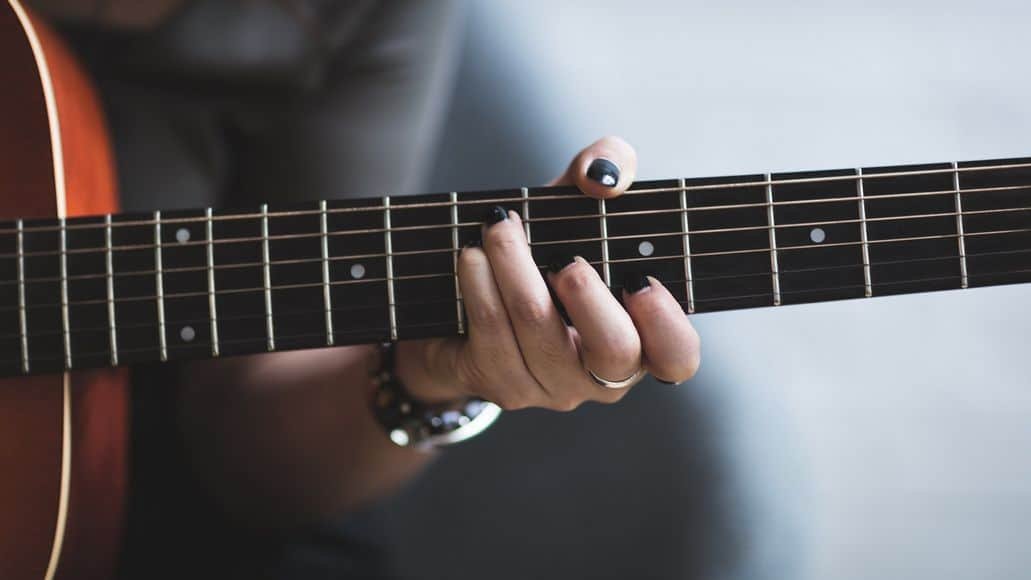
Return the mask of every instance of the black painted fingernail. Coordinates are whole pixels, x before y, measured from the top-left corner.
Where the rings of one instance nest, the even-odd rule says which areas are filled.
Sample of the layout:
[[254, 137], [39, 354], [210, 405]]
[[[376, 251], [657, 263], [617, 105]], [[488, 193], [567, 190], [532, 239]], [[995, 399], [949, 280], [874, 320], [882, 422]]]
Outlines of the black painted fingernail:
[[500, 206], [493, 206], [488, 209], [485, 219], [486, 224], [490, 226], [494, 225], [509, 218], [507, 210]]
[[482, 240], [478, 238], [469, 240], [465, 243], [464, 248], [481, 247], [482, 245]]
[[657, 377], [654, 377], [656, 381], [662, 384], [668, 385], [671, 386], [675, 386], [679, 384], [680, 383], [669, 381], [664, 380]]
[[575, 256], [567, 254], [560, 254], [552, 257], [548, 266], [548, 270], [552, 273], [557, 273], [565, 268], [575, 262]]
[[623, 287], [628, 294], [635, 294], [650, 286], [648, 278], [643, 274], [639, 272], [630, 272], [625, 275]]
[[618, 183], [620, 175], [620, 171], [617, 165], [607, 159], [601, 158], [597, 158], [589, 166], [586, 173], [587, 177], [609, 188], [613, 187]]

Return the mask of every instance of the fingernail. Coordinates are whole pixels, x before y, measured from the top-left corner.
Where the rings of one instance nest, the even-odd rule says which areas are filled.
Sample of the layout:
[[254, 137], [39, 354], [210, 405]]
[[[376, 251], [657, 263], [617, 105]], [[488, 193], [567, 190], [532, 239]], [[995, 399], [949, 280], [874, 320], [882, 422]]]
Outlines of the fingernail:
[[486, 224], [490, 226], [494, 225], [509, 218], [507, 210], [500, 206], [493, 206], [488, 209], [485, 219]]
[[463, 248], [480, 247], [482, 246], [482, 240], [478, 238], [472, 239], [466, 242]]
[[654, 377], [656, 381], [662, 384], [668, 385], [671, 386], [675, 386], [679, 384], [680, 383], [663, 380], [657, 377]]
[[613, 187], [618, 183], [620, 175], [620, 171], [617, 165], [607, 159], [601, 158], [596, 158], [589, 166], [586, 173], [587, 177], [609, 188]]
[[575, 262], [575, 256], [566, 254], [564, 255], [557, 255], [553, 256], [548, 266], [549, 271], [556, 274], [568, 266]]
[[640, 272], [630, 272], [625, 275], [623, 287], [628, 294], [634, 294], [641, 291], [646, 288], [651, 287], [648, 278]]

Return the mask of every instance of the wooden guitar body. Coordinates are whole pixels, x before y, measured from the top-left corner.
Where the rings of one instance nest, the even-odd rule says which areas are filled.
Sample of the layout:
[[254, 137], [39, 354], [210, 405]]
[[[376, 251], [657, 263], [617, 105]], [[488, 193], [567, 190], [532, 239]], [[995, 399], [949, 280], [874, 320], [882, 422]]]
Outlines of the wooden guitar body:
[[[41, 578], [110, 578], [113, 574], [123, 520], [126, 486], [127, 386], [125, 369], [119, 369], [0, 379], [0, 578], [15, 580]], [[0, 219], [61, 217], [117, 211], [116, 176], [102, 112], [92, 87], [60, 39], [16, 0], [9, 0], [0, 5], [0, 85], [4, 107], [0, 108]]]

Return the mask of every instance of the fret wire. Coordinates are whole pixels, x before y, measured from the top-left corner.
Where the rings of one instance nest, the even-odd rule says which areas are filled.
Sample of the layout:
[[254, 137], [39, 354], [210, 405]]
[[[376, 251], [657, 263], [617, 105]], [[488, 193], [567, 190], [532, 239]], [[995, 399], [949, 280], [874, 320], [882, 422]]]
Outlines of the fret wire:
[[383, 198], [384, 214], [384, 224], [385, 236], [384, 240], [386, 256], [386, 272], [387, 282], [390, 335], [391, 340], [396, 341], [398, 337], [396, 315], [393, 264], [390, 207], [390, 197], [388, 196]]
[[[686, 186], [688, 191], [698, 191], [765, 186], [772, 183], [778, 185], [832, 182], [854, 180], [857, 176], [830, 176], [817, 178], [797, 178], [773, 181], [757, 181]], [[954, 172], [950, 169], [941, 169], [864, 174], [864, 179], [873, 179], [932, 175]], [[1031, 163], [960, 167], [956, 170], [960, 173], [1014, 169], [1031, 168]], [[384, 206], [365, 206], [361, 207], [329, 209], [328, 213], [343, 213], [377, 211], [383, 210]], [[73, 224], [69, 226], [39, 226], [25, 229], [25, 231], [54, 231], [59, 228], [76, 229], [87, 229], [94, 226], [87, 224]], [[394, 205], [395, 209], [411, 209], [446, 206], [451, 202], [422, 202], [411, 204]], [[622, 195], [675, 192], [679, 189], [666, 187], [630, 190]], [[259, 218], [260, 214], [243, 213], [214, 216], [215, 221]], [[317, 210], [289, 210], [270, 213], [271, 217], [314, 215]], [[881, 195], [878, 199], [888, 199], [892, 197], [910, 197], [923, 195], [954, 194], [952, 190], [947, 191]], [[487, 203], [509, 203], [510, 198], [491, 199], [457, 202], [461, 205], [481, 205]], [[813, 203], [849, 201], [853, 198], [829, 198], [829, 199], [794, 202], [778, 202], [777, 204]], [[115, 222], [114, 227], [141, 225], [154, 225], [150, 220]], [[966, 192], [1018, 189], [1026, 189], [1031, 185], [996, 188], [971, 189]], [[197, 218], [167, 218], [164, 223], [197, 223]], [[534, 197], [535, 200], [566, 199], [579, 196], [577, 194]], [[734, 206], [712, 206], [705, 208], [696, 208], [691, 211], [702, 210], [727, 209]], [[16, 230], [0, 229], [0, 233], [15, 234]], [[738, 207], [755, 207], [765, 204], [742, 204]], [[580, 218], [589, 216], [576, 216]]]
[[856, 168], [858, 205], [860, 220], [861, 250], [863, 262], [864, 280], [864, 293], [866, 297], [873, 297], [872, 274], [872, 269], [870, 261], [868, 230], [868, 219], [866, 214], [864, 176], [862, 168]]
[[112, 366], [118, 366], [118, 362], [117, 327], [114, 288], [112, 239], [112, 217], [110, 213], [105, 216], [105, 242], [107, 249], [105, 259], [106, 277], [107, 307], [109, 331], [110, 355], [110, 362]]
[[64, 228], [65, 218], [62, 216], [59, 220], [61, 227], [59, 234], [60, 244], [60, 279], [61, 311], [63, 339], [65, 365], [66, 369], [71, 369], [73, 365], [71, 349], [68, 288], [67, 271], [67, 242], [66, 229]]
[[957, 162], [952, 162], [953, 175], [953, 186], [955, 190], [955, 200], [958, 249], [960, 255], [961, 285], [962, 288], [968, 288], [969, 282], [965, 245], [965, 241], [962, 204], [961, 198], [960, 179]]
[[[761, 271], [741, 274], [729, 274], [703, 277], [695, 280], [703, 281], [735, 278], [768, 277], [768, 272]], [[875, 262], [874, 265], [901, 264], [955, 259], [950, 256], [881, 261]], [[786, 273], [829, 271], [854, 267], [850, 265], [838, 265], [782, 270]], [[789, 291], [788, 294], [798, 294], [860, 287], [858, 284]], [[935, 277], [885, 282], [884, 285], [901, 284], [923, 281], [954, 279], [951, 277]], [[1031, 252], [1031, 247], [1023, 250], [1015, 250], [975, 253], [970, 256], [984, 256]], [[445, 304], [450, 300], [407, 301], [404, 305], [422, 305]], [[712, 301], [761, 296], [773, 296], [769, 293], [751, 295], [718, 297], [699, 301]], [[222, 317], [222, 321], [248, 320], [256, 317], [252, 315]], [[333, 309], [339, 312], [368, 310], [376, 307], [363, 307], [347, 307]], [[101, 331], [106, 328], [95, 328], [87, 327], [74, 329], [73, 332]], [[57, 331], [32, 334], [31, 337], [53, 336], [61, 332]], [[1006, 271], [992, 272], [971, 275], [976, 278], [995, 275]], [[646, 260], [660, 260], [674, 258], [678, 256], [656, 256]], [[688, 280], [661, 280], [666, 284], [677, 284]], [[146, 324], [129, 325], [125, 328], [145, 328], [151, 326]], [[194, 319], [183, 322], [206, 322], [206, 319]], [[97, 303], [102, 301], [87, 301], [74, 304]], [[442, 326], [444, 323], [433, 323], [429, 326]], [[303, 314], [304, 310], [286, 314]], [[0, 338], [9, 338], [13, 335], [0, 335]], [[259, 292], [260, 288], [255, 288], [250, 290]], [[1031, 270], [1017, 270], [1018, 273]], [[248, 291], [247, 288], [235, 292]], [[251, 339], [241, 339], [252, 343]], [[34, 307], [43, 307], [47, 305], [38, 305]], [[680, 303], [686, 306], [686, 301]], [[122, 351], [129, 352], [130, 348]]]
[[266, 319], [267, 351], [275, 351], [275, 340], [274, 323], [272, 307], [272, 298], [271, 273], [269, 243], [269, 223], [268, 208], [267, 204], [261, 204], [261, 212], [262, 216], [261, 223], [262, 247], [263, 275], [265, 311]]
[[521, 192], [522, 206], [522, 220], [523, 220], [526, 238], [528, 243], [532, 243], [530, 224], [531, 222], [529, 208], [529, 189], [523, 186], [520, 191]]
[[327, 202], [323, 200], [319, 202], [320, 214], [320, 225], [323, 297], [325, 312], [326, 342], [328, 346], [334, 346], [334, 336], [332, 310], [332, 302], [330, 280], [328, 237]]
[[451, 234], [452, 241], [454, 282], [456, 305], [456, 316], [458, 335], [465, 335], [465, 324], [463, 303], [458, 275], [459, 237], [458, 226], [458, 207], [456, 203], [457, 197], [457, 192], [451, 192], [450, 197], [452, 202], [451, 209], [451, 219], [452, 223]]
[[[832, 247], [863, 246], [863, 241], [855, 242], [823, 243], [818, 245], [780, 246], [777, 251], [814, 249]], [[954, 233], [936, 236], [905, 237], [868, 241], [867, 244], [890, 243], [934, 239], [955, 238]], [[749, 249], [690, 254], [690, 257], [716, 256], [768, 252], [768, 248]], [[779, 225], [778, 229], [849, 223], [860, 223], [860, 220], [834, 220], [830, 221]], [[1031, 232], [1031, 228], [1011, 229], [969, 233], [965, 233], [965, 237], [992, 235], [1001, 235]], [[953, 211], [940, 213], [906, 216], [902, 218], [867, 218], [867, 222], [890, 220], [901, 220], [948, 216], [955, 215]], [[769, 226], [755, 226], [753, 227], [713, 229], [692, 231], [692, 235], [765, 229]], [[532, 245], [548, 245], [600, 241], [600, 237], [538, 242]], [[454, 252], [453, 248], [440, 248], [436, 249], [396, 252], [392, 255], [406, 255]], [[387, 255], [372, 253], [347, 256], [330, 257], [330, 261], [349, 260], [359, 258], [383, 258]], [[262, 266], [261, 261], [217, 266], [214, 270], [224, 270]], [[322, 258], [279, 260], [270, 263], [274, 265], [288, 264], [311, 263]], [[163, 272], [183, 272], [208, 270], [208, 266], [194, 267], [166, 268]], [[155, 274], [155, 271], [129, 271], [115, 274], [122, 277]], [[25, 282], [61, 281], [61, 277], [28, 278]], [[67, 280], [99, 278], [106, 274], [67, 276]], [[651, 237], [680, 236], [679, 231], [651, 234]], [[991, 213], [1002, 210], [965, 211], [964, 215]], [[640, 235], [625, 235], [623, 236], [609, 236], [610, 240], [637, 238]], [[361, 283], [362, 279], [351, 281], [334, 282], [330, 285], [354, 283]], [[1031, 211], [1031, 208], [1016, 208], [1008, 211]], [[0, 281], [0, 285], [14, 283], [9, 281]], [[620, 260], [609, 260], [614, 263]]]
[[208, 207], [205, 211], [206, 225], [206, 258], [207, 262], [208, 296], [210, 319], [211, 351], [213, 357], [218, 357], [220, 352], [218, 336], [215, 278], [214, 271], [213, 235], [212, 208]]
[[17, 251], [18, 257], [17, 262], [19, 325], [21, 350], [22, 368], [24, 373], [30, 373], [30, 366], [28, 345], [27, 312], [25, 290], [24, 245], [24, 236], [23, 231], [24, 225], [22, 219], [18, 219], [16, 224], [17, 230]]
[[686, 180], [680, 177], [678, 184], [680, 188], [679, 195], [681, 215], [682, 239], [686, 285], [686, 294], [687, 298], [688, 314], [693, 314], [695, 310], [694, 285], [693, 278], [690, 245], [690, 235], [686, 186]]
[[155, 211], [153, 215], [154, 219], [154, 240], [155, 280], [157, 299], [157, 307], [160, 357], [161, 361], [167, 361], [168, 357], [168, 348], [166, 338], [165, 307], [164, 300], [163, 277], [162, 248], [161, 225], [161, 211]]
[[609, 261], [609, 243], [605, 199], [599, 199], [598, 201], [599, 215], [600, 213], [599, 223], [602, 251], [602, 276], [606, 286], [611, 286], [611, 281]]
[[769, 174], [765, 174], [767, 183], [766, 187], [767, 213], [769, 234], [770, 252], [773, 299], [773, 305], [777, 306], [781, 305], [780, 279], [779, 274], [777, 245], [776, 243], [775, 220], [773, 198], [772, 182]]
[[[806, 200], [776, 201], [772, 205], [776, 206], [859, 201], [859, 196]], [[733, 204], [690, 208], [691, 212], [766, 207], [768, 202], [755, 204]], [[954, 189], [947, 190], [901, 194], [890, 194], [878, 196], [878, 200], [906, 197], [912, 197], [938, 195], [955, 195]], [[535, 222], [551, 222], [572, 221], [600, 217], [600, 213], [564, 217], [549, 217], [523, 220], [528, 223]], [[968, 189], [963, 193], [992, 192], [1031, 189], [1030, 185]], [[384, 233], [382, 228], [363, 229], [329, 232], [328, 236], [339, 236]], [[664, 215], [682, 210], [663, 210], [642, 210], [621, 212], [621, 216]], [[951, 212], [898, 217], [870, 218], [866, 221], [916, 219], [922, 217], [937, 217], [955, 215]], [[213, 244], [228, 244], [261, 241], [262, 237], [239, 237], [220, 240], [214, 240]], [[269, 240], [301, 239], [314, 237], [321, 234], [307, 233], [303, 234], [282, 234], [275, 236], [270, 236]], [[396, 226], [392, 231], [411, 231], [440, 229], [440, 225]], [[718, 230], [701, 230], [696, 233], [713, 233], [729, 231], [745, 231], [749, 229], [766, 229], [766, 225], [749, 228], [726, 228]], [[151, 245], [143, 244], [114, 246], [115, 251], [150, 249]], [[104, 251], [103, 247], [70, 249], [67, 254], [92, 253]], [[1005, 208], [992, 210], [981, 210], [975, 213], [1001, 213], [1015, 211], [1025, 211], [1031, 208]], [[54, 252], [41, 251], [37, 252], [27, 252], [25, 256], [39, 256], [54, 255]], [[460, 222], [458, 227], [480, 227], [482, 222]], [[179, 246], [207, 245], [207, 241], [186, 241]], [[851, 221], [819, 222], [828, 224], [857, 222], [858, 220]], [[14, 258], [13, 254], [0, 254], [0, 258]], [[792, 224], [778, 227], [797, 227], [803, 224]], [[281, 215], [282, 212], [271, 212], [270, 217]], [[667, 188], [663, 191], [676, 192], [676, 188]], [[133, 222], [118, 222], [113, 227]], [[152, 224], [151, 220], [138, 223]], [[865, 175], [864, 180], [873, 176]], [[968, 215], [976, 212], [964, 212]], [[395, 255], [402, 255], [401, 251]]]

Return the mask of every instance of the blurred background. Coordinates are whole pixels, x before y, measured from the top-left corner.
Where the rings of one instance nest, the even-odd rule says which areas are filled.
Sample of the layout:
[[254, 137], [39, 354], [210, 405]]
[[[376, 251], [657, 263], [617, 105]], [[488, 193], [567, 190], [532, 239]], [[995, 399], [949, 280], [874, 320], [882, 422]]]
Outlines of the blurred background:
[[[1031, 286], [1018, 286], [695, 316], [704, 344], [703, 370], [695, 380], [676, 389], [643, 383], [618, 407], [586, 406], [571, 416], [542, 412], [509, 413], [488, 435], [450, 451], [381, 513], [400, 573], [411, 578], [812, 578], [1014, 578], [1031, 576], [1031, 307]], [[1031, 152], [1031, 41], [1027, 3], [938, 1], [652, 2], [497, 0], [470, 4], [462, 66], [431, 190], [462, 190], [542, 183], [557, 175], [574, 152], [603, 134], [620, 134], [638, 148], [641, 179], [1026, 156]]]

